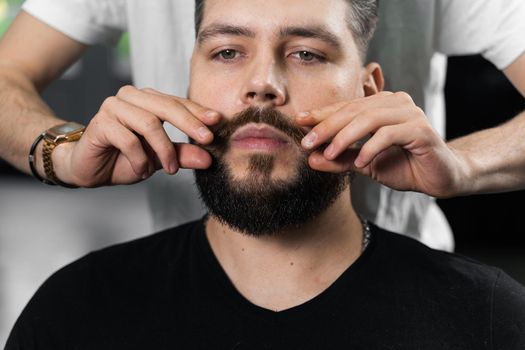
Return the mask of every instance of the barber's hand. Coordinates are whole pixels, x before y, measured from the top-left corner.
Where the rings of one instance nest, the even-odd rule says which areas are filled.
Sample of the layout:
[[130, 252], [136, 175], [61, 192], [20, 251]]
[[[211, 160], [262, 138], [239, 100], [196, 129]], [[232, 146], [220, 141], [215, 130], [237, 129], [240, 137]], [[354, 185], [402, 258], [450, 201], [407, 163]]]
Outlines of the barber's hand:
[[[406, 190], [422, 192], [437, 197], [447, 197], [457, 192], [456, 188], [465, 177], [465, 163], [442, 139], [430, 125], [423, 111], [416, 106], [408, 94], [401, 93], [382, 92], [371, 96], [337, 104], [318, 110], [300, 114], [295, 120], [299, 125], [313, 128], [301, 143], [306, 150], [313, 150], [309, 158], [309, 164], [311, 168], [321, 171], [338, 173], [352, 171], [368, 176], [381, 183], [396, 190]], [[362, 139], [366, 140], [360, 148], [351, 146]]]
[[217, 124], [221, 118], [218, 112], [212, 111], [186, 99], [170, 96], [151, 89], [138, 89], [132, 86], [124, 86], [116, 95], [106, 99], [78, 142], [62, 144], [56, 147], [53, 153], [53, 159], [56, 175], [63, 182], [84, 187], [93, 187], [118, 184], [132, 184], [148, 178], [157, 170], [163, 168], [166, 173], [173, 174], [180, 168], [204, 169], [210, 166], [211, 158], [208, 152], [198, 146], [190, 144], [173, 144], [163, 128], [163, 122], [170, 123], [194, 139], [201, 144], [207, 144], [213, 141], [213, 135], [206, 126]]

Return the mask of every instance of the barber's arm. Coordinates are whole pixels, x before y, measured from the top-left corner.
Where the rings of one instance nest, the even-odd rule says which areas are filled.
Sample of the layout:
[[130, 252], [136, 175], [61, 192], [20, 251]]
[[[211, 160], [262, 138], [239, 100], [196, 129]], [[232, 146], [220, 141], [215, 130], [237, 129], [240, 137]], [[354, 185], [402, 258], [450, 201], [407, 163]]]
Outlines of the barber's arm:
[[[458, 188], [458, 192], [453, 195], [459, 195], [467, 193], [482, 193], [512, 191], [525, 188], [525, 111], [509, 121], [499, 126], [481, 131], [450, 141], [447, 145], [463, 156], [468, 165], [468, 176]], [[525, 52], [504, 71], [508, 78], [525, 98]]]
[[[22, 171], [29, 173], [28, 155], [30, 147], [37, 135], [49, 128], [64, 121], [58, 119], [40, 97], [39, 92], [50, 82], [55, 79], [69, 66], [80, 57], [87, 47], [54, 30], [28, 14], [21, 12], [15, 20], [0, 42], [0, 157], [4, 159]], [[39, 173], [43, 175], [42, 160], [37, 162]], [[40, 148], [37, 154], [42, 153]]]
[[[79, 141], [61, 144], [54, 149], [51, 157], [55, 174], [60, 181], [67, 184], [85, 187], [93, 187], [105, 185], [134, 183], [150, 176], [155, 171], [162, 168], [172, 175], [181, 167], [201, 168], [209, 166], [211, 159], [208, 153], [196, 146], [188, 144], [173, 144], [162, 127], [163, 122], [169, 122], [202, 144], [210, 143], [214, 137], [207, 127], [220, 121], [220, 115], [185, 99], [165, 95], [151, 89], [139, 89], [129, 86], [121, 89], [116, 96], [109, 97], [102, 105], [99, 111], [93, 118]], [[40, 91], [76, 61], [86, 49], [86, 45], [72, 39], [23, 11], [17, 17], [0, 42], [0, 122], [0, 157], [24, 172], [29, 173], [28, 155], [32, 144], [39, 134], [54, 126], [65, 122], [54, 115], [53, 111], [45, 104], [40, 96]], [[35, 153], [37, 173], [45, 179], [42, 156], [42, 146], [40, 143]]]

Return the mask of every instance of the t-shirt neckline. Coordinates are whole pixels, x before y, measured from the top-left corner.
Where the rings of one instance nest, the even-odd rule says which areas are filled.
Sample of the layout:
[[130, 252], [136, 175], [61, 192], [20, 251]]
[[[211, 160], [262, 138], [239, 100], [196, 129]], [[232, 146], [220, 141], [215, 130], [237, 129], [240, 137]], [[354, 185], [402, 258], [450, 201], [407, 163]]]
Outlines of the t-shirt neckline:
[[205, 225], [207, 217], [206, 216], [198, 222], [196, 234], [200, 249], [198, 249], [204, 269], [208, 271], [211, 278], [209, 281], [203, 281], [215, 292], [221, 294], [232, 309], [243, 314], [247, 317], [253, 317], [264, 320], [273, 321], [280, 321], [295, 320], [326, 309], [323, 307], [337, 300], [344, 291], [343, 285], [351, 282], [357, 286], [361, 283], [360, 280], [363, 274], [363, 266], [373, 257], [376, 246], [377, 236], [373, 227], [371, 227], [372, 234], [367, 248], [335, 281], [319, 294], [311, 299], [303, 303], [281, 311], [274, 311], [254, 304], [242, 295], [236, 288], [231, 281], [215, 255], [208, 240], [205, 229]]

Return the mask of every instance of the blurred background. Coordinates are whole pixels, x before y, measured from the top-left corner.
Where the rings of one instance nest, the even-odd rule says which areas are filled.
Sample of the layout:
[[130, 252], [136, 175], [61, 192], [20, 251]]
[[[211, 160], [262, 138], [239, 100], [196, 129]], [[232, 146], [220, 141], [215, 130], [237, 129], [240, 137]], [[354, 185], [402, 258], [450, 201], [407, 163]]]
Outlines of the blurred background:
[[[153, 232], [144, 184], [89, 190], [70, 190], [43, 185], [30, 177], [19, 172], [0, 160], [0, 345], [4, 345], [9, 331], [24, 306], [41, 283], [58, 268], [95, 249], [115, 243], [135, 238]], [[455, 233], [457, 252], [501, 268], [525, 285], [525, 230], [520, 205], [525, 199], [525, 191], [511, 193], [476, 196], [438, 201]], [[497, 125], [525, 109], [525, 100], [496, 68], [479, 56], [450, 58], [446, 88], [447, 110], [447, 137], [451, 139], [477, 130]], [[130, 83], [128, 37], [124, 35], [116, 48], [92, 47], [83, 58], [45, 91], [44, 97], [58, 115], [64, 118], [87, 124], [107, 96], [114, 95], [121, 86]], [[23, 0], [0, 0], [0, 36], [3, 34], [18, 11]]]

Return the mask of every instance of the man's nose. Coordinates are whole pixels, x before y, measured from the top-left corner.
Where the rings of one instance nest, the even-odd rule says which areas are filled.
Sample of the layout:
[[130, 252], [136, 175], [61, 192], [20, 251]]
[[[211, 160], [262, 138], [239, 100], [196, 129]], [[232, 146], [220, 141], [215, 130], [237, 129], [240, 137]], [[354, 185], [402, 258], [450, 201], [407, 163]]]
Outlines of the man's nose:
[[256, 107], [277, 107], [285, 104], [287, 99], [283, 74], [282, 70], [274, 60], [255, 60], [248, 71], [245, 83], [241, 94], [242, 102], [246, 105]]

